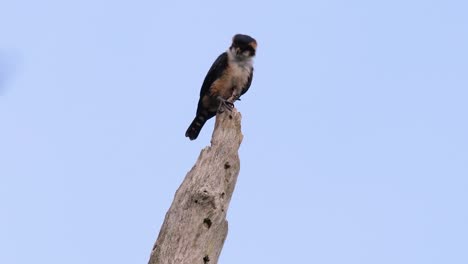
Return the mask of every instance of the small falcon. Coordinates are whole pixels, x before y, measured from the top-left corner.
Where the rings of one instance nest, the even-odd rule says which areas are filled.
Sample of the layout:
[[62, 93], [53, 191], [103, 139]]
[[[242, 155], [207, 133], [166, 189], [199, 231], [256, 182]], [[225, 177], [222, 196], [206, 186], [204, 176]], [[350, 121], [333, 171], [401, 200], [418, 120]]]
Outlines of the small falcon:
[[232, 44], [227, 51], [221, 54], [212, 65], [205, 78], [200, 91], [200, 97], [195, 118], [186, 131], [185, 136], [192, 140], [196, 139], [206, 121], [216, 115], [218, 109], [221, 113], [225, 109], [232, 110], [234, 106], [234, 101], [240, 100], [240, 96], [247, 92], [251, 84], [253, 76], [253, 58], [256, 52], [257, 44], [255, 39], [247, 35], [237, 34], [232, 38]]

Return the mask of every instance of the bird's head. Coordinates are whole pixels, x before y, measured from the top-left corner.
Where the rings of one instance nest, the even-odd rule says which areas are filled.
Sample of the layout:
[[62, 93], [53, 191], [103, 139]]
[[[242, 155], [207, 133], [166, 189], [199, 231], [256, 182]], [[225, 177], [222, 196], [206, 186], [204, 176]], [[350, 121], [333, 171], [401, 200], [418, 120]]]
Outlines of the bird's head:
[[255, 39], [247, 35], [240, 34], [236, 34], [233, 38], [232, 40], [232, 44], [229, 50], [236, 58], [241, 60], [248, 59], [254, 57], [256, 53], [257, 43]]

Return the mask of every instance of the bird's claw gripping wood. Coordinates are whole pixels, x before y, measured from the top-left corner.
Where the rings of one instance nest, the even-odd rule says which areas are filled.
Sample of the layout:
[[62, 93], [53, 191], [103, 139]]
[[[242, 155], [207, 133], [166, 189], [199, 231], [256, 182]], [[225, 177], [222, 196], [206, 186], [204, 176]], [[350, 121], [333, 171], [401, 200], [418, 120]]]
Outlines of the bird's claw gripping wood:
[[223, 113], [226, 109], [231, 112], [234, 108], [234, 104], [230, 101], [222, 98], [223, 97], [218, 97], [218, 99], [220, 102], [220, 104], [218, 110], [219, 113]]

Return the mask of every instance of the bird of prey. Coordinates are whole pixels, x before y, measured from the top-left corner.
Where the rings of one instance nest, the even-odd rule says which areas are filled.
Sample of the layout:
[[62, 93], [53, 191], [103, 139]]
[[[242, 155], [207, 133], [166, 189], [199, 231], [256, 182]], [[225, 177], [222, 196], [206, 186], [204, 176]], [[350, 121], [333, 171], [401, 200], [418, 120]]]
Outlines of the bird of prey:
[[234, 106], [234, 101], [240, 100], [240, 96], [247, 92], [251, 84], [253, 76], [253, 58], [256, 52], [257, 44], [256, 40], [248, 35], [236, 34], [232, 40], [232, 44], [227, 51], [221, 54], [215, 61], [209, 70], [203, 82], [200, 92], [200, 96], [197, 109], [196, 116], [188, 128], [186, 132], [185, 136], [192, 140], [196, 139], [206, 121], [216, 115], [217, 111], [232, 110]]

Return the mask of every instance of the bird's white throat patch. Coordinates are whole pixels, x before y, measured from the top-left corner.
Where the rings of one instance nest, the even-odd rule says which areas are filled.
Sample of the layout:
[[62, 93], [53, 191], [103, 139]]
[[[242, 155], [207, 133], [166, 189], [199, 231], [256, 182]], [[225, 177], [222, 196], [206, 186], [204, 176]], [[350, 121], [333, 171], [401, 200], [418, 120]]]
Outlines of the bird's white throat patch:
[[251, 56], [247, 56], [241, 53], [242, 54], [236, 54], [235, 50], [229, 49], [227, 51], [229, 63], [233, 62], [240, 66], [241, 67], [252, 68], [253, 64], [252, 58]]

